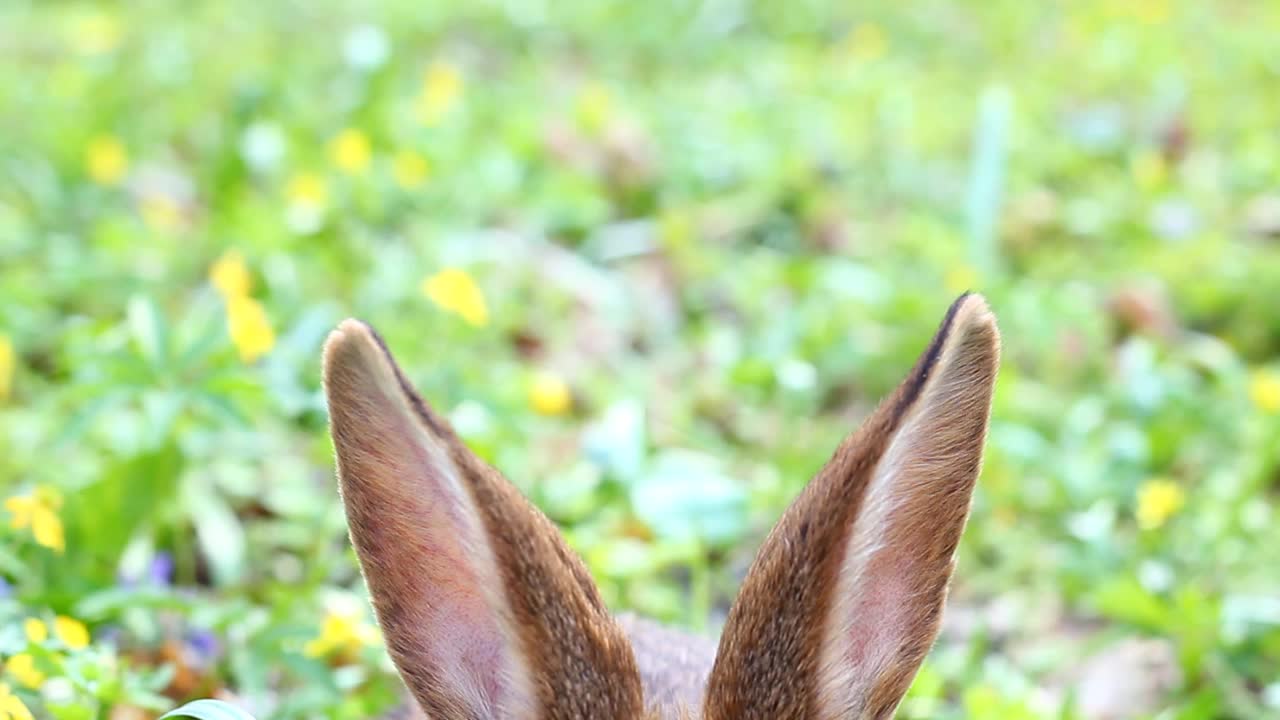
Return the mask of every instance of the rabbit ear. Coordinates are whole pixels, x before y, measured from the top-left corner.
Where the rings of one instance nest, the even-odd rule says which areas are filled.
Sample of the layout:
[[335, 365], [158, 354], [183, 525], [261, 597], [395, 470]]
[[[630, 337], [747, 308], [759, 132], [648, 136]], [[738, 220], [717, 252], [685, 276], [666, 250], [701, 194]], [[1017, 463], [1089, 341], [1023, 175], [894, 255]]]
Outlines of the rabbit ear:
[[727, 620], [708, 687], [705, 712], [706, 720], [797, 718], [831, 719], [890, 719], [935, 640], [958, 545], [969, 511], [973, 487], [979, 472], [999, 354], [999, 336], [995, 321], [981, 296], [965, 294], [952, 305], [935, 337], [906, 379], [844, 443], [786, 511], [758, 553]]
[[563, 541], [553, 524], [495, 470], [471, 453], [449, 427], [412, 389], [379, 336], [364, 323], [347, 319], [329, 336], [324, 351], [324, 380], [341, 489], [352, 540], [392, 659], [409, 689], [432, 720], [479, 720], [517, 718], [639, 718], [642, 700], [639, 675], [626, 637], [610, 616], [586, 568]]

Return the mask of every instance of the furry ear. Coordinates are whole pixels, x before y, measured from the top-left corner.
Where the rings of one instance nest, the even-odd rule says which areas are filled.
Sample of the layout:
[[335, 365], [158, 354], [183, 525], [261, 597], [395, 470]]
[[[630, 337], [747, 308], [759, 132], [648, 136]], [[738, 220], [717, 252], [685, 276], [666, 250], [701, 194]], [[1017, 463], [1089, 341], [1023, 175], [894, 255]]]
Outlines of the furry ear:
[[957, 546], [967, 520], [973, 488], [980, 469], [1000, 346], [995, 320], [981, 296], [966, 294], [954, 302], [932, 341], [904, 381], [844, 443], [786, 511], [758, 553], [727, 620], [706, 695], [705, 720], [797, 718], [883, 720], [891, 717], [936, 638]]
[[416, 394], [378, 335], [365, 324], [347, 319], [329, 336], [324, 351], [324, 380], [341, 490], [353, 543], [392, 659], [409, 689], [432, 720], [478, 720], [518, 718], [637, 718], [642, 714], [640, 680], [630, 645], [608, 612], [584, 565], [566, 546], [554, 525], [495, 470], [471, 453], [446, 423]]

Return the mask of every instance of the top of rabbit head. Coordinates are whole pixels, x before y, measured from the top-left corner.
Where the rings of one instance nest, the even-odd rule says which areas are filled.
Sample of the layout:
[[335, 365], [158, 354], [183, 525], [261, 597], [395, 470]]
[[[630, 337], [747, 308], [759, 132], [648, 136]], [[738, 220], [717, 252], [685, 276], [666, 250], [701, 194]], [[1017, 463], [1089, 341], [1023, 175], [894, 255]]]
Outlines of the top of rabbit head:
[[781, 517], [759, 550], [727, 618], [700, 702], [680, 709], [662, 708], [646, 697], [633, 646], [604, 603], [588, 571], [548, 519], [496, 470], [469, 451], [444, 418], [419, 397], [374, 329], [349, 319], [332, 332], [324, 348], [323, 370], [340, 486], [353, 544], [391, 657], [420, 708], [435, 720], [604, 720], [677, 716], [710, 720], [891, 718], [936, 637], [958, 546], [980, 468], [1000, 350], [997, 324], [982, 296], [967, 293], [954, 301], [933, 338], [903, 381], [842, 444]]

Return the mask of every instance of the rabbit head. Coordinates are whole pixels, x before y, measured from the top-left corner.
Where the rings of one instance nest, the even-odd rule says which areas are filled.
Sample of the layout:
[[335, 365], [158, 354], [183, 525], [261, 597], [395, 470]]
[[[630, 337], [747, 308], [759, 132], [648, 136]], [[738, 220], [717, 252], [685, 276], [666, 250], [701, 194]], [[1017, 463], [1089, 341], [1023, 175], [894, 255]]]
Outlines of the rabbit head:
[[703, 718], [707, 720], [810, 720], [891, 718], [935, 638], [982, 457], [1000, 348], [997, 325], [982, 296], [967, 293], [953, 303], [932, 340], [904, 380], [842, 444], [781, 517], [757, 553], [713, 652], [709, 643], [611, 615], [581, 560], [570, 550], [552, 522], [497, 471], [468, 450], [444, 419], [418, 396], [375, 330], [359, 321], [345, 320], [325, 343], [323, 370], [341, 493], [353, 543], [390, 655], [420, 711], [433, 720]]

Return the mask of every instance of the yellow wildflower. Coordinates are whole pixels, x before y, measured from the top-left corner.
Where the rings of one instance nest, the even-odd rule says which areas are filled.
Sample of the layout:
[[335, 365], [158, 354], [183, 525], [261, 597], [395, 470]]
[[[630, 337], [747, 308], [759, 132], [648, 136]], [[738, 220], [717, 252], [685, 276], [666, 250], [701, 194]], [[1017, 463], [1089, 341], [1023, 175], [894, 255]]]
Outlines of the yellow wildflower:
[[334, 164], [343, 171], [352, 174], [363, 174], [369, 166], [372, 152], [370, 142], [366, 134], [359, 129], [349, 128], [343, 130], [330, 142], [329, 149], [330, 156]]
[[852, 32], [846, 41], [849, 54], [855, 60], [864, 62], [879, 59], [886, 54], [888, 47], [888, 41], [885, 32], [877, 23], [863, 23]]
[[547, 415], [561, 415], [568, 411], [572, 403], [572, 397], [570, 387], [563, 379], [556, 375], [543, 372], [534, 376], [529, 391], [529, 401], [535, 411]]
[[0, 720], [34, 720], [32, 713], [18, 697], [12, 694], [8, 684], [0, 683]]
[[373, 645], [377, 643], [377, 633], [371, 625], [364, 621], [354, 612], [335, 611], [328, 612], [322, 622], [319, 636], [307, 642], [303, 649], [304, 654], [314, 658], [325, 657], [335, 652], [356, 653], [363, 645]]
[[417, 113], [421, 122], [429, 126], [438, 124], [460, 94], [462, 89], [462, 76], [455, 67], [447, 63], [437, 62], [428, 68], [418, 102]]
[[38, 644], [42, 644], [48, 640], [48, 630], [46, 624], [37, 618], [27, 618], [24, 622], [23, 626], [25, 635], [31, 643]]
[[36, 668], [34, 657], [28, 653], [20, 653], [9, 658], [5, 665], [5, 671], [23, 686], [32, 689], [37, 689], [42, 685], [45, 679], [45, 674]]
[[328, 196], [327, 186], [323, 178], [316, 173], [296, 173], [290, 180], [286, 189], [286, 195], [291, 203], [319, 208], [326, 204]]
[[60, 500], [51, 489], [43, 489], [24, 495], [12, 496], [6, 500], [4, 506], [11, 515], [10, 527], [20, 530], [30, 527], [36, 543], [61, 553], [65, 548], [65, 538], [62, 523], [56, 511], [60, 505]]
[[1280, 372], [1268, 370], [1259, 370], [1252, 374], [1249, 389], [1249, 395], [1253, 404], [1261, 410], [1269, 414], [1280, 413]]
[[603, 128], [610, 114], [612, 104], [612, 98], [608, 88], [598, 84], [592, 84], [583, 90], [577, 99], [576, 112], [577, 117], [582, 126], [590, 131], [597, 131]]
[[1143, 484], [1138, 490], [1136, 515], [1140, 528], [1147, 530], [1156, 529], [1164, 525], [1166, 521], [1182, 507], [1185, 501], [1185, 494], [1181, 487], [1171, 481], [1164, 479], [1152, 479]]
[[275, 336], [264, 308], [261, 303], [250, 297], [239, 295], [226, 298], [229, 334], [243, 361], [250, 364], [271, 350], [275, 342]]
[[88, 646], [90, 641], [90, 634], [86, 626], [78, 620], [64, 615], [58, 615], [53, 622], [54, 632], [58, 639], [68, 648], [72, 650], [80, 650]]
[[253, 281], [242, 256], [237, 250], [229, 250], [220, 257], [211, 268], [209, 274], [210, 280], [226, 303], [229, 334], [243, 361], [249, 363], [266, 353], [274, 346], [275, 336], [262, 304], [248, 295]]
[[430, 167], [426, 159], [420, 154], [411, 150], [402, 150], [397, 152], [392, 162], [393, 175], [397, 183], [404, 189], [413, 189], [423, 184], [429, 176]]
[[422, 291], [435, 305], [460, 316], [471, 325], [479, 327], [486, 325], [488, 321], [488, 312], [486, 303], [482, 292], [469, 273], [461, 269], [449, 268], [429, 277], [423, 281]]
[[226, 252], [216, 260], [210, 269], [209, 274], [210, 281], [213, 285], [224, 298], [228, 298], [248, 296], [251, 288], [252, 280], [242, 255], [239, 251], [233, 249]]
[[119, 183], [126, 174], [128, 167], [127, 151], [121, 141], [113, 136], [103, 135], [92, 139], [87, 147], [85, 158], [85, 169], [91, 179], [102, 185], [114, 185]]
[[16, 365], [16, 352], [12, 342], [7, 335], [0, 334], [0, 402], [7, 400], [11, 395]]

